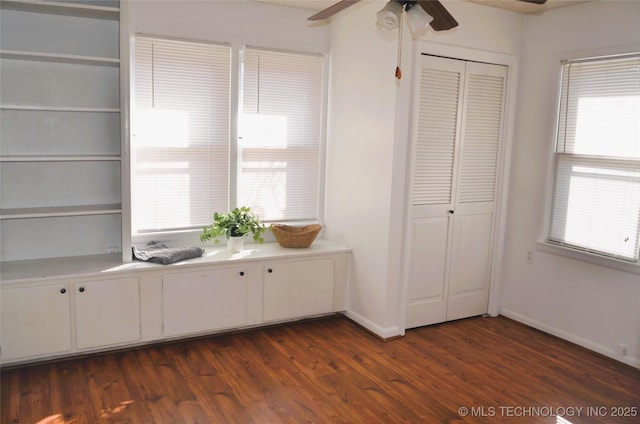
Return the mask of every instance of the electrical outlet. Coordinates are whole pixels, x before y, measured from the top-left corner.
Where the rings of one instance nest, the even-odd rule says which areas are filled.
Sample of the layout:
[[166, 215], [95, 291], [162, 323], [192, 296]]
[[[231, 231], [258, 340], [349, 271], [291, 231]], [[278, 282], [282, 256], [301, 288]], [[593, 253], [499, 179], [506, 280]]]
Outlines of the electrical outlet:
[[534, 252], [535, 252], [533, 248], [531, 248], [527, 250], [526, 262], [529, 264], [533, 264], [534, 262]]

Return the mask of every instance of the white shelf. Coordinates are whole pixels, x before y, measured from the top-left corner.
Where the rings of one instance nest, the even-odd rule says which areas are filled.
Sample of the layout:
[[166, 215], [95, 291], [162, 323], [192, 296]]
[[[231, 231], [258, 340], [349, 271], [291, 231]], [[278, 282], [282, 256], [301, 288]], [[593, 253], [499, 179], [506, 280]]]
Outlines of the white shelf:
[[0, 219], [19, 219], [42, 218], [80, 216], [116, 214], [121, 213], [121, 204], [108, 204], [106, 205], [90, 205], [76, 206], [54, 207], [25, 208], [5, 209], [0, 209]]
[[87, 56], [79, 55], [38, 52], [14, 50], [0, 50], [0, 57], [7, 59], [27, 60], [64, 63], [85, 64], [94, 65], [115, 66], [119, 66], [120, 60], [115, 58]]
[[89, 107], [80, 107], [58, 106], [29, 105], [13, 104], [6, 104], [4, 105], [0, 105], [0, 110], [12, 110], [35, 111], [50, 111], [73, 112], [85, 112], [108, 113], [120, 113], [120, 108], [111, 108]]
[[120, 117], [119, 113], [104, 112], [100, 113], [90, 112], [35, 110], [11, 110], [5, 109], [0, 111], [0, 124], [2, 141], [0, 147], [0, 159], [8, 162], [17, 160], [32, 161], [39, 158], [55, 160], [59, 157], [80, 157], [80, 161], [92, 156], [105, 160], [109, 158], [121, 159], [120, 126]]
[[[9, 105], [61, 108], [86, 108], [103, 109], [107, 108], [120, 109], [119, 90], [119, 66], [110, 66], [82, 63], [71, 63], [21, 60], [2, 58], [2, 104]], [[64, 53], [55, 52], [51, 55], [59, 55]]]
[[[2, 35], [0, 54], [2, 77], [0, 116], [3, 139], [0, 160], [2, 241], [0, 248], [5, 260], [12, 261], [64, 256], [93, 255], [122, 249], [123, 227], [122, 180], [123, 163], [121, 108], [126, 104], [120, 96], [127, 93], [120, 88], [126, 80], [127, 54], [120, 55], [120, 50], [128, 48], [120, 36], [126, 32], [120, 23], [122, 5], [116, 0], [0, 0]], [[122, 254], [112, 256], [122, 259]]]
[[86, 4], [57, 1], [33, 0], [3, 0], [0, 3], [2, 9], [8, 9], [38, 12], [76, 15], [101, 18], [118, 19], [120, 10], [118, 7], [111, 7]]
[[93, 155], [89, 156], [73, 155], [60, 156], [54, 155], [49, 155], [47, 156], [8, 156], [0, 157], [0, 162], [76, 162], [99, 161], [99, 162], [106, 161], [120, 161], [122, 156], [102, 155]]

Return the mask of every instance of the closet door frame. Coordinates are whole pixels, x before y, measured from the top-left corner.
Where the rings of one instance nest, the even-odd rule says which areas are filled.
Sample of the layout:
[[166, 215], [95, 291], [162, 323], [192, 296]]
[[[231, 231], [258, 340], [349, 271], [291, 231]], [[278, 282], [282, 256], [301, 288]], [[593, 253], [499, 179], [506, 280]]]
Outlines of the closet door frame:
[[[416, 135], [418, 124], [415, 119], [415, 112], [418, 105], [418, 88], [421, 62], [420, 58], [422, 54], [454, 59], [507, 66], [507, 77], [502, 129], [503, 133], [503, 140], [499, 154], [497, 176], [496, 199], [493, 235], [493, 247], [491, 261], [491, 272], [488, 303], [488, 314], [496, 317], [499, 313], [499, 298], [501, 282], [501, 272], [506, 222], [511, 153], [514, 127], [514, 119], [518, 70], [518, 58], [513, 55], [439, 44], [425, 41], [417, 41], [414, 45], [413, 60], [411, 109], [412, 113], [408, 142], [410, 147], [407, 149], [406, 202], [404, 206], [405, 212], [405, 223], [410, 223], [412, 218], [411, 200], [412, 196], [411, 166], [413, 149], [413, 141]], [[406, 327], [406, 317], [409, 298], [409, 281], [411, 262], [411, 255], [405, 254], [403, 258], [403, 269], [400, 299], [404, 299], [399, 308], [399, 325], [403, 335]], [[403, 236], [405, 248], [412, 238], [410, 233], [412, 225], [405, 225], [405, 232]]]

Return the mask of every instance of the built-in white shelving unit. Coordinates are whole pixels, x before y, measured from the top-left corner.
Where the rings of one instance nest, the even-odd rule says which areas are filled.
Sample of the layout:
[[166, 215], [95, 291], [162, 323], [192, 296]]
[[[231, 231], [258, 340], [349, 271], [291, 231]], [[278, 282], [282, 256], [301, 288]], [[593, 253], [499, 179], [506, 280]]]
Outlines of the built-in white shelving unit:
[[46, 53], [23, 51], [2, 50], [0, 53], [1, 58], [25, 60], [42, 61], [68, 63], [103, 65], [107, 66], [109, 65], [118, 66], [120, 62], [119, 59], [99, 57], [83, 56], [78, 55], [60, 54]]
[[123, 109], [126, 93], [121, 82], [126, 80], [121, 59], [121, 9], [118, 0], [68, 0], [58, 1], [36, 0], [3, 0], [0, 4], [0, 64], [1, 68], [0, 129], [0, 223], [2, 262], [48, 258], [106, 254], [122, 251], [125, 234], [123, 223], [123, 149]]
[[122, 263], [116, 255], [84, 256], [81, 261], [73, 257], [8, 262], [4, 264], [0, 299], [2, 314], [0, 337], [2, 345], [0, 360], [1, 365], [26, 363], [136, 346], [168, 340], [249, 328], [345, 311], [351, 249], [319, 238], [307, 249], [285, 249], [276, 243], [248, 244], [242, 252], [231, 252], [224, 247], [209, 249], [200, 257], [167, 265], [137, 261]]

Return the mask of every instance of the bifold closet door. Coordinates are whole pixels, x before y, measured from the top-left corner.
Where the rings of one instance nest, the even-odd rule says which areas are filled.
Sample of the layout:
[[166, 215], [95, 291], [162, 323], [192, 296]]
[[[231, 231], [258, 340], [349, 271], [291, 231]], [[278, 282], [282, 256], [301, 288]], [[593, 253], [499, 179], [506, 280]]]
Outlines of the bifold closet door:
[[419, 95], [416, 102], [416, 126], [412, 153], [411, 186], [411, 223], [408, 301], [406, 329], [486, 313], [491, 272], [496, 184], [499, 167], [501, 133], [506, 75], [506, 67], [502, 66], [422, 55], [419, 79]]

